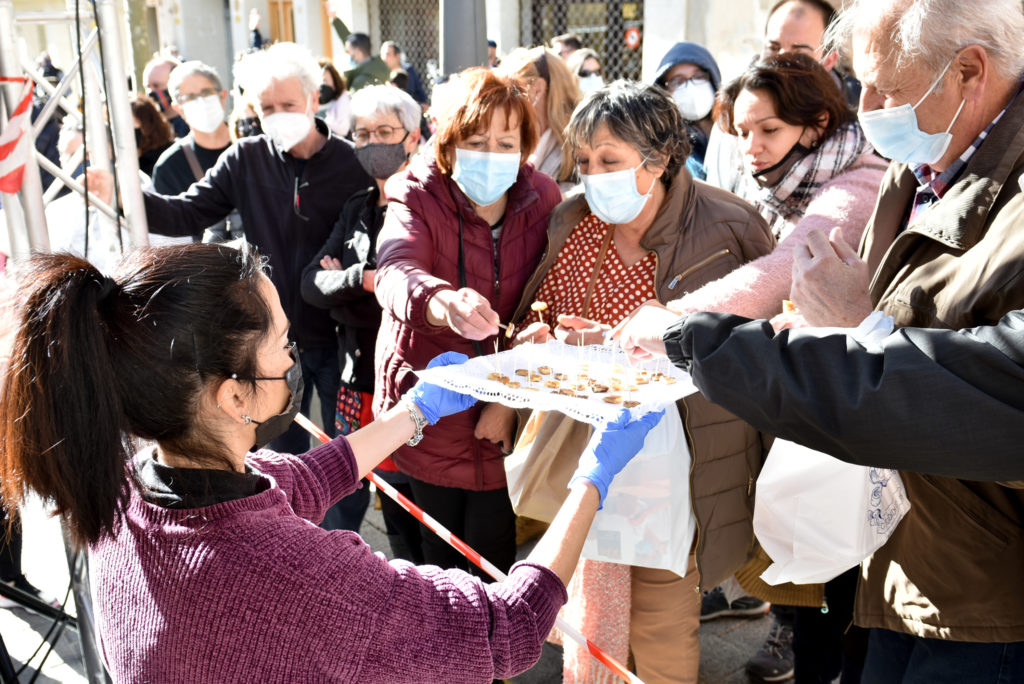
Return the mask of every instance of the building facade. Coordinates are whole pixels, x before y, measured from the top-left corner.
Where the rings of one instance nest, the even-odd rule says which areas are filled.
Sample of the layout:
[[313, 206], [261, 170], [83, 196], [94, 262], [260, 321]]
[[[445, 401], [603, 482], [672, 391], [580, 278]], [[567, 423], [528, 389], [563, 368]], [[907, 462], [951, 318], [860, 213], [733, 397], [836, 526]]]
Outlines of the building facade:
[[[689, 40], [706, 45], [716, 57], [726, 78], [739, 73], [759, 51], [767, 11], [775, 0], [607, 0], [603, 2], [580, 0], [480, 0], [485, 5], [487, 34], [477, 40], [495, 39], [501, 55], [520, 45], [548, 44], [553, 36], [574, 31], [603, 57], [607, 78], [651, 79], [663, 54], [677, 41]], [[266, 40], [292, 40], [309, 47], [316, 56], [330, 56], [343, 71], [347, 55], [330, 26], [323, 0], [131, 0], [136, 10], [127, 22], [126, 43], [134, 33], [145, 32], [150, 50], [174, 49], [186, 59], [198, 59], [213, 65], [229, 83], [233, 61], [250, 46], [249, 15], [253, 7], [261, 14], [260, 29]], [[341, 17], [352, 30], [369, 33], [375, 50], [384, 39], [396, 41], [427, 84], [438, 70], [440, 0], [336, 0]], [[57, 66], [70, 65], [73, 55], [68, 25], [29, 25], [22, 33], [24, 53], [33, 59], [43, 50], [49, 50]], [[14, 0], [15, 12], [65, 9], [65, 0]]]

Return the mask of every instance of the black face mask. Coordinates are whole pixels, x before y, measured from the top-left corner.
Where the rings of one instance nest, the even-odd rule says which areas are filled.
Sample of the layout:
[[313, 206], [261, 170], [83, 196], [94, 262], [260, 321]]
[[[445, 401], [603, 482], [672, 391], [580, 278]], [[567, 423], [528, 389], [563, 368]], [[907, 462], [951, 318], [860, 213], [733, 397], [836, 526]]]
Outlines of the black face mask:
[[338, 94], [336, 89], [327, 84], [321, 84], [319, 88], [319, 105], [325, 105], [334, 100]]
[[798, 142], [797, 142], [783, 158], [777, 163], [752, 175], [756, 182], [762, 187], [769, 187], [773, 186], [783, 179], [792, 167], [807, 155], [813, 153], [812, 149]]
[[375, 179], [388, 179], [407, 161], [409, 156], [404, 147], [404, 142], [408, 132], [401, 142], [392, 144], [382, 143], [370, 143], [354, 150], [356, 157], [368, 175]]
[[168, 89], [164, 89], [162, 90], [152, 90], [148, 92], [148, 97], [156, 103], [158, 108], [163, 113], [170, 111], [171, 101], [171, 97]]
[[251, 420], [256, 426], [254, 449], [262, 448], [288, 430], [299, 410], [304, 390], [301, 366], [298, 353], [293, 344], [290, 352], [294, 362], [283, 377], [256, 377], [247, 379], [254, 380], [284, 380], [288, 385], [290, 392], [290, 399], [283, 411], [262, 421]]
[[250, 137], [262, 134], [262, 129], [259, 118], [254, 116], [254, 117], [241, 118], [236, 120], [235, 127], [236, 137], [241, 138]]

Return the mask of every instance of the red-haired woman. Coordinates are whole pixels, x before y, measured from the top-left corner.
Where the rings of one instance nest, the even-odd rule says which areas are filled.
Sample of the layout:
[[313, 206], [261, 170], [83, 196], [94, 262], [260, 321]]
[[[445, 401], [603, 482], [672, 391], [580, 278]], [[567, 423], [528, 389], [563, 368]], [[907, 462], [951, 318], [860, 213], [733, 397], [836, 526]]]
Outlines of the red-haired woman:
[[[377, 415], [391, 407], [417, 380], [414, 372], [439, 353], [452, 350], [474, 355], [493, 351], [499, 322], [510, 320], [526, 280], [537, 266], [545, 246], [548, 216], [561, 197], [557, 185], [525, 163], [538, 141], [535, 119], [524, 85], [486, 69], [470, 69], [445, 86], [444, 106], [432, 151], [414, 159], [404, 173], [391, 178], [384, 190], [391, 204], [378, 239], [377, 297], [384, 311], [377, 344], [374, 410]], [[487, 410], [477, 407], [427, 428], [419, 445], [401, 447], [392, 458], [408, 477], [417, 503], [501, 569], [511, 566], [515, 553], [515, 517], [508, 497], [499, 433]], [[466, 567], [461, 556], [431, 534], [423, 540], [424, 561], [444, 567]]]

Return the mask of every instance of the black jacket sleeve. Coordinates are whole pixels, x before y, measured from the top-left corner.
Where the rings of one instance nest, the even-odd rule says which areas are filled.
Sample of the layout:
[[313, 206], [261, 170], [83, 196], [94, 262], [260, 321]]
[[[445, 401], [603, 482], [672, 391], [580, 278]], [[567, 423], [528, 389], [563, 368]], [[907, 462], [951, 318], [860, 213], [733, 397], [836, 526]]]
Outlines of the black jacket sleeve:
[[234, 176], [238, 172], [237, 149], [224, 153], [213, 168], [201, 180], [191, 185], [186, 193], [175, 196], [162, 195], [149, 189], [143, 193], [149, 231], [161, 235], [178, 236], [197, 236], [202, 234], [205, 228], [222, 220], [236, 208]]
[[880, 351], [869, 351], [845, 335], [815, 336], [806, 331], [788, 330], [775, 334], [768, 323], [725, 314], [699, 313], [686, 317], [666, 332], [664, 339], [670, 360], [688, 371], [704, 395], [764, 431], [856, 464], [894, 468], [972, 480], [1001, 481], [1024, 480], [1024, 458], [1019, 457], [1024, 440], [1024, 311], [1014, 311], [997, 325], [964, 331], [906, 328], [888, 337]]
[[319, 264], [324, 256], [331, 256], [342, 261], [346, 236], [346, 220], [344, 215], [335, 225], [327, 241], [310, 263], [303, 270], [301, 280], [301, 294], [308, 303], [318, 307], [328, 309], [339, 306], [350, 300], [366, 296], [372, 297], [372, 293], [366, 292], [362, 286], [363, 274], [366, 264], [362, 262], [352, 264], [340, 270], [325, 270]]
[[[377, 221], [373, 211], [367, 211], [368, 196], [366, 192], [357, 192], [346, 202], [325, 244], [303, 270], [300, 284], [302, 297], [307, 303], [320, 308], [330, 309], [333, 318], [348, 327], [357, 328], [378, 328], [380, 323], [380, 308], [374, 294], [363, 289], [364, 271], [376, 269], [376, 253], [372, 243], [379, 225], [372, 226], [373, 230], [367, 233], [368, 224]], [[331, 256], [342, 262], [342, 270], [325, 270], [320, 265], [320, 260], [325, 256]], [[360, 241], [369, 247], [365, 255], [353, 245]]]

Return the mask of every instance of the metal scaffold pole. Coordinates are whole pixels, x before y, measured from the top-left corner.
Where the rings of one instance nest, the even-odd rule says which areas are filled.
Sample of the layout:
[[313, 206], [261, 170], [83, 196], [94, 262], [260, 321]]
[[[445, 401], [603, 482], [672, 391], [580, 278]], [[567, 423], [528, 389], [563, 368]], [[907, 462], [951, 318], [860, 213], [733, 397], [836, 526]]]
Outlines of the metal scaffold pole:
[[[23, 229], [28, 236], [27, 247], [29, 251], [48, 251], [49, 240], [42, 196], [43, 191], [41, 178], [34, 154], [29, 154], [26, 159], [22, 184], [16, 200], [10, 195], [3, 195], [4, 214], [16, 201], [20, 206], [20, 211], [14, 209], [7, 217], [14, 257], [26, 256], [26, 244], [19, 234], [15, 222], [20, 214], [23, 220]], [[22, 75], [17, 53], [17, 40], [13, 4], [12, 0], [0, 0], [0, 76], [17, 77]], [[16, 83], [5, 83], [2, 89], [8, 117], [15, 111], [24, 92], [24, 86]], [[34, 150], [35, 135], [29, 126], [23, 135], [28, 137], [29, 148]]]
[[135, 145], [133, 116], [130, 103], [131, 97], [127, 83], [128, 72], [125, 67], [124, 45], [118, 15], [113, 0], [98, 0], [94, 3], [103, 59], [103, 74], [110, 122], [117, 161], [115, 171], [122, 198], [125, 218], [129, 229], [131, 247], [136, 248], [148, 245], [148, 226], [146, 217], [139, 173], [137, 150]]

